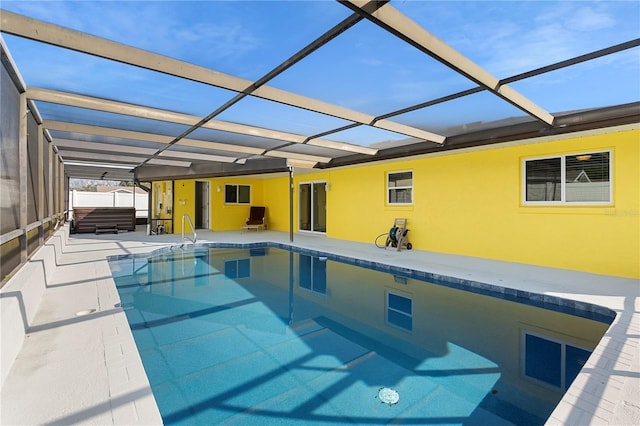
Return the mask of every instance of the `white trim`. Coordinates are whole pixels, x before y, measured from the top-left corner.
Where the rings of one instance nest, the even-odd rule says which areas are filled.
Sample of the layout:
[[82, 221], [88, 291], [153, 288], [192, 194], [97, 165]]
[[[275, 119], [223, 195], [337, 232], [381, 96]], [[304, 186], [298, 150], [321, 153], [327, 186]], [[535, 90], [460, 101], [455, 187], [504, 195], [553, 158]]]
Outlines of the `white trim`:
[[[211, 191], [212, 185], [210, 181], [205, 179], [196, 179], [194, 184], [195, 188], [194, 187], [195, 192], [196, 200], [194, 200], [194, 204], [197, 199], [198, 195], [197, 186], [197, 182], [203, 183], [206, 187], [206, 204], [207, 202], [206, 211], [206, 218], [203, 214], [203, 221], [207, 221], [203, 225], [202, 223], [203, 229], [212, 229], [211, 220], [211, 208], [212, 196]], [[194, 214], [196, 213], [194, 210]]]
[[[252, 196], [253, 194], [252, 185], [248, 184], [236, 183], [223, 183], [223, 191], [224, 205], [252, 205]], [[236, 186], [236, 196], [239, 201], [239, 186], [245, 186], [249, 187], [249, 201], [246, 203], [237, 201], [235, 202], [227, 202], [226, 197], [226, 186]]]
[[[414, 205], [415, 199], [415, 195], [414, 174], [413, 170], [403, 170], [399, 171], [390, 171], [386, 172], [385, 185], [386, 190], [385, 195], [385, 205], [392, 206], [409, 206]], [[389, 178], [391, 174], [400, 174], [403, 173], [411, 173], [411, 185], [409, 186], [389, 187]], [[400, 189], [411, 189], [411, 202], [407, 203], [395, 202], [390, 202], [390, 193], [391, 189], [397, 190]]]
[[[521, 163], [521, 174], [520, 178], [521, 188], [521, 192], [520, 197], [522, 206], [561, 206], [565, 207], [578, 206], [610, 206], [614, 204], [613, 196], [614, 194], [613, 188], [614, 184], [614, 165], [613, 158], [614, 154], [612, 148], [606, 149], [598, 149], [565, 153], [545, 156], [537, 156], [522, 158]], [[608, 201], [566, 201], [566, 158], [570, 156], [576, 156], [588, 154], [596, 154], [599, 153], [609, 153], [609, 182]], [[552, 159], [555, 158], [560, 159], [560, 183], [561, 189], [560, 200], [556, 201], [529, 201], [526, 199], [527, 195], [527, 162], [539, 160]]]
[[[315, 235], [326, 235], [326, 226], [324, 231], [319, 231], [311, 229], [314, 223], [313, 208], [311, 208], [310, 215], [310, 229], [302, 229], [300, 228], [302, 214], [301, 213], [302, 205], [300, 197], [302, 190], [302, 185], [311, 185], [311, 189], [315, 184], [324, 184], [325, 192], [325, 196], [327, 199], [327, 206], [325, 210], [328, 211], [328, 206], [327, 187], [328, 181], [325, 179], [321, 179], [317, 180], [305, 181], [298, 182], [298, 220], [297, 226], [298, 232]], [[312, 207], [314, 201], [312, 197]], [[325, 222], [326, 220], [326, 213], [325, 215]]]

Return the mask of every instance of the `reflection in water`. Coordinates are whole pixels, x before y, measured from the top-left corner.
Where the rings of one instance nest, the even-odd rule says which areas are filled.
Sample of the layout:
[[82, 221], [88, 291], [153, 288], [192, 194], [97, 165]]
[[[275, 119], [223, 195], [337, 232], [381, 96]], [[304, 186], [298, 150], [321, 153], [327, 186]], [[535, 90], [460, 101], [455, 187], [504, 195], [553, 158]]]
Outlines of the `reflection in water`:
[[[542, 424], [605, 331], [605, 323], [415, 279], [405, 271], [389, 273], [346, 264], [322, 257], [275, 249], [203, 249], [171, 252], [151, 258], [130, 258], [110, 261], [122, 302], [165, 423], [212, 424], [225, 421], [254, 424], [270, 420], [282, 424], [397, 423]], [[397, 404], [381, 403], [378, 392], [385, 387], [398, 393]]]

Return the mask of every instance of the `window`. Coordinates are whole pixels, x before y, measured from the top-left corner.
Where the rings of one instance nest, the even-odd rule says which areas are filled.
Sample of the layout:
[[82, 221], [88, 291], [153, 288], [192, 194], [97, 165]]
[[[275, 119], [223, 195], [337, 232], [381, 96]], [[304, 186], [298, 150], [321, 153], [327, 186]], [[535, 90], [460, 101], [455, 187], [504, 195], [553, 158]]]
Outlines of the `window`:
[[251, 268], [250, 259], [241, 259], [235, 260], [225, 261], [224, 266], [224, 275], [228, 278], [232, 279], [245, 278], [250, 277], [251, 273]]
[[327, 293], [326, 262], [326, 258], [315, 257], [308, 255], [299, 254], [299, 287], [323, 295]]
[[389, 173], [387, 185], [388, 191], [388, 198], [387, 200], [389, 204], [412, 204], [413, 200], [412, 196], [413, 186], [413, 177], [411, 171], [407, 171], [403, 172], [399, 172]]
[[387, 299], [386, 307], [387, 317], [387, 323], [412, 332], [412, 299], [408, 297], [393, 293], [387, 292]]
[[599, 203], [611, 203], [611, 157], [610, 152], [595, 152], [524, 161], [524, 200], [526, 204]]
[[524, 375], [562, 390], [566, 390], [577, 376], [589, 357], [591, 352], [585, 349], [574, 346], [564, 342], [554, 340], [527, 332], [524, 332], [524, 361], [523, 365]]
[[225, 184], [225, 204], [250, 204], [251, 200], [250, 193], [250, 185], [243, 185]]

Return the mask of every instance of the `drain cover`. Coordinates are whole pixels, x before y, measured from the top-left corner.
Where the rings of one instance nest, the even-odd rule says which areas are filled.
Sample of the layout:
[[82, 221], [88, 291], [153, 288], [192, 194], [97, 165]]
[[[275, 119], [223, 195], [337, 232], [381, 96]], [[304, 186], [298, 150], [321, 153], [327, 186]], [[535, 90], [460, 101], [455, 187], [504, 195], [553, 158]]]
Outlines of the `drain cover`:
[[396, 405], [399, 401], [399, 393], [395, 390], [387, 387], [383, 387], [379, 389], [378, 396], [382, 403], [385, 403], [389, 405]]

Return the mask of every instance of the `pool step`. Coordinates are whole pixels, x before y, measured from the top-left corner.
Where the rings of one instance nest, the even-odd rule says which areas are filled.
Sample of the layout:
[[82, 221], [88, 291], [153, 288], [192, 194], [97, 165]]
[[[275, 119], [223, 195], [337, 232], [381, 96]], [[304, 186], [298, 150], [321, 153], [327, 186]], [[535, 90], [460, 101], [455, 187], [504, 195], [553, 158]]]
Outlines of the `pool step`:
[[337, 371], [345, 371], [350, 369], [356, 366], [361, 363], [378, 356], [377, 352], [369, 351], [358, 357], [350, 361], [335, 369]]
[[320, 325], [314, 320], [312, 318], [309, 318], [296, 322], [289, 326], [290, 330], [298, 335], [304, 335], [310, 332], [316, 331], [319, 329], [323, 329], [324, 327]]
[[[284, 381], [290, 386], [279, 388], [276, 392], [266, 389], [273, 385], [268, 383], [252, 384], [251, 389], [247, 387], [245, 396], [250, 400], [253, 394], [271, 395], [262, 399], [225, 419], [216, 418], [214, 423], [223, 425], [236, 424], [271, 424], [270, 421], [286, 418], [302, 424], [314, 424], [326, 422], [337, 424], [346, 424], [351, 422], [348, 415], [350, 400], [343, 407], [334, 407], [334, 400], [340, 392], [332, 390], [340, 387], [343, 380], [347, 381], [346, 387], [363, 379], [355, 369], [363, 368], [367, 371], [380, 369], [385, 370], [383, 364], [390, 363], [375, 352], [350, 342], [329, 329], [307, 321], [306, 333], [302, 337], [306, 350], [300, 346], [300, 341], [284, 342], [268, 349], [268, 355], [281, 354], [293, 355], [291, 362], [282, 365], [282, 377], [275, 378], [274, 384], [288, 374], [289, 379]], [[380, 387], [376, 385], [367, 390], [372, 398]], [[238, 389], [229, 393], [238, 398]], [[237, 407], [230, 401], [222, 404]], [[373, 401], [377, 407], [379, 401]], [[366, 398], [367, 404], [372, 401]], [[265, 372], [264, 378], [270, 374]], [[391, 420], [393, 415], [386, 420]]]

